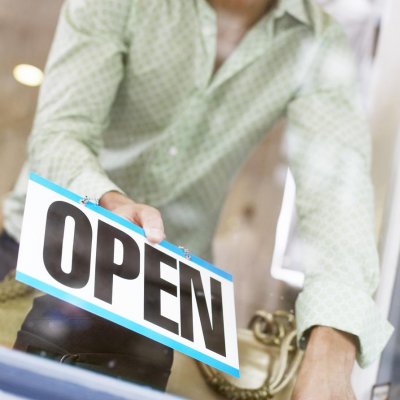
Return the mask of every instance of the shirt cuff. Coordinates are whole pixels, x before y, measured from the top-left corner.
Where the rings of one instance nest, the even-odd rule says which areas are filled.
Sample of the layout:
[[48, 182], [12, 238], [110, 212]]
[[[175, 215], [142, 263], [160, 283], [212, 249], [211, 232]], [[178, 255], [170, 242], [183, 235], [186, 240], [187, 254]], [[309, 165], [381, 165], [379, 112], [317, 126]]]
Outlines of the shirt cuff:
[[372, 298], [362, 290], [339, 282], [316, 279], [306, 284], [304, 289], [296, 301], [296, 314], [298, 337], [300, 343], [306, 331], [310, 328], [317, 325], [331, 327], [357, 336], [359, 341], [357, 352], [357, 360], [360, 366], [364, 368], [377, 359], [393, 332], [393, 327], [382, 316]]
[[69, 186], [69, 189], [75, 193], [83, 197], [87, 196], [89, 200], [93, 201], [98, 202], [103, 195], [108, 192], [112, 191], [116, 191], [124, 194], [124, 191], [110, 180], [106, 175], [100, 172], [94, 171], [85, 171], [80, 174], [73, 180]]

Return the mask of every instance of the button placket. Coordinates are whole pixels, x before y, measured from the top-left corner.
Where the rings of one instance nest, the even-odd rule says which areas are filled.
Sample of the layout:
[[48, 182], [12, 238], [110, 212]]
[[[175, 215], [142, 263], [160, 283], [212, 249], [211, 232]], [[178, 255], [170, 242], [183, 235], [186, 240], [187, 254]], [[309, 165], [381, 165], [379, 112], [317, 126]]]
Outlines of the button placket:
[[206, 0], [198, 0], [198, 6], [200, 25], [200, 34], [204, 50], [205, 62], [202, 62], [202, 57], [199, 57], [200, 61], [197, 67], [198, 71], [197, 76], [199, 77], [198, 82], [198, 89], [206, 89], [212, 80], [215, 60], [216, 56], [217, 26], [217, 20], [215, 12], [207, 2]]

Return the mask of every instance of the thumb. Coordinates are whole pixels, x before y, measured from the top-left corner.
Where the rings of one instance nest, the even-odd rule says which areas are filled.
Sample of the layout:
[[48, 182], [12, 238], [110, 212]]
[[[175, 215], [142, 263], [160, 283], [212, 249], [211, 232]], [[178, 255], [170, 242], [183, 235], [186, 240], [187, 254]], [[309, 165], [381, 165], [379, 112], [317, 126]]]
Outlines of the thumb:
[[139, 212], [137, 216], [139, 224], [141, 225], [145, 232], [145, 234], [148, 240], [153, 243], [158, 243], [162, 241], [165, 237], [164, 228], [162, 218], [160, 212], [156, 209], [152, 207], [148, 206], [144, 206]]

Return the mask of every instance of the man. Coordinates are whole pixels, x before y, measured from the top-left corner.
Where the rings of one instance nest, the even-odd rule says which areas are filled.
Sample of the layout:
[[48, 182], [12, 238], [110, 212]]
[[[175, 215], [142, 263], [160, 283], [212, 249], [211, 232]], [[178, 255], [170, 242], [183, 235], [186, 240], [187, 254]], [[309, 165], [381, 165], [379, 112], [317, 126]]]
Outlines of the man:
[[[304, 290], [297, 300], [296, 311], [299, 338], [307, 347], [292, 399], [354, 399], [349, 377], [356, 357], [363, 367], [376, 358], [390, 335], [391, 327], [380, 316], [371, 298], [377, 285], [378, 265], [373, 233], [372, 189], [368, 175], [370, 155], [368, 132], [357, 94], [352, 60], [342, 31], [310, 0], [219, 0], [68, 0], [64, 6], [47, 67], [29, 148], [29, 168], [51, 180], [80, 194], [99, 199], [100, 205], [142, 226], [149, 240], [155, 243], [167, 236], [170, 241], [181, 244], [203, 257], [210, 258], [211, 241], [218, 215], [230, 182], [244, 159], [278, 118], [285, 115], [288, 121], [289, 160], [296, 182], [300, 237], [304, 245], [304, 257], [307, 273]], [[17, 241], [19, 236], [27, 178], [25, 171], [5, 205], [5, 230]]]

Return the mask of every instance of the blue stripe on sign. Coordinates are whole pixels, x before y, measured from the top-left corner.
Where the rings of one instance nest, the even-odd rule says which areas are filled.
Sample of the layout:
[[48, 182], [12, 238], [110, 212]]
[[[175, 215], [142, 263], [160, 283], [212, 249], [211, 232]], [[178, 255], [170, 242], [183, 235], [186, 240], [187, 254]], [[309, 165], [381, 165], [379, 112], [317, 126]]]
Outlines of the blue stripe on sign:
[[[124, 218], [119, 216], [104, 208], [89, 201], [86, 205], [89, 209], [112, 220], [129, 229], [130, 229], [144, 237], [146, 236], [142, 228]], [[31, 180], [75, 202], [79, 203], [82, 197], [44, 178], [33, 172], [30, 172], [29, 176]], [[217, 267], [198, 257], [191, 254], [191, 261], [200, 266], [224, 278], [229, 281], [233, 281], [232, 275], [227, 272], [222, 270]], [[175, 253], [182, 257], [185, 257], [185, 252], [177, 246], [165, 240], [163, 240], [159, 245]]]
[[239, 379], [240, 375], [239, 370], [202, 353], [172, 339], [143, 326], [93, 304], [36, 279], [17, 270], [16, 275], [17, 280], [69, 303], [113, 322], [172, 348], [200, 361], [235, 377]]

